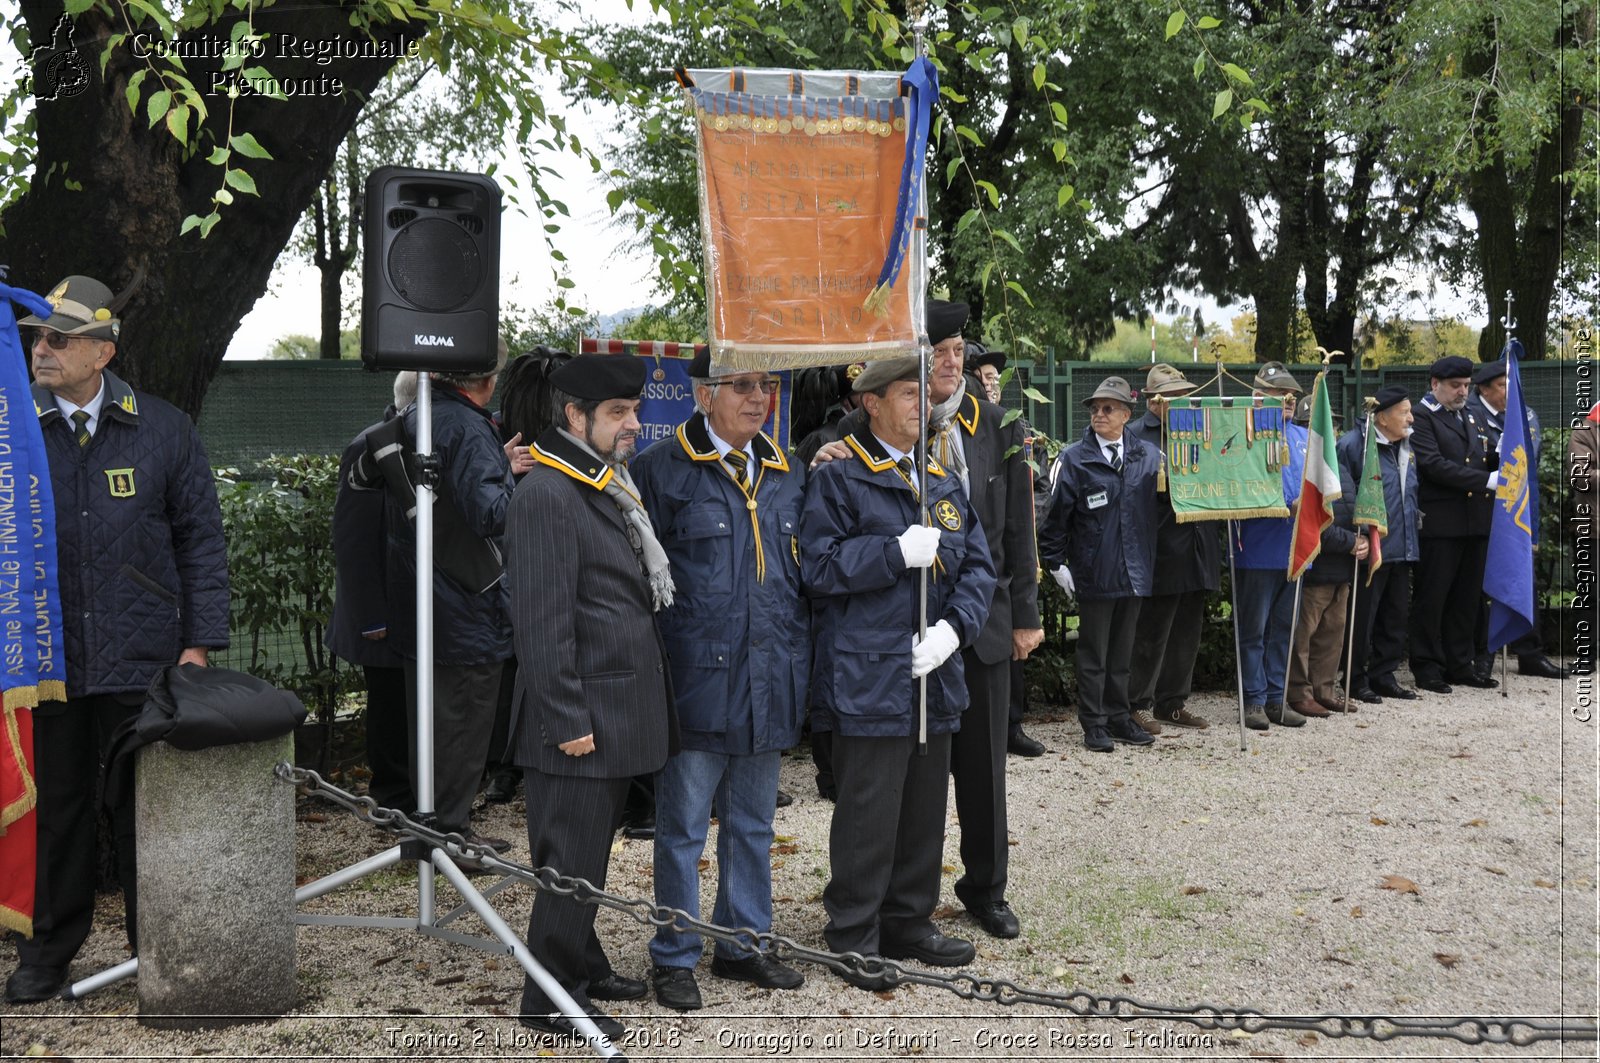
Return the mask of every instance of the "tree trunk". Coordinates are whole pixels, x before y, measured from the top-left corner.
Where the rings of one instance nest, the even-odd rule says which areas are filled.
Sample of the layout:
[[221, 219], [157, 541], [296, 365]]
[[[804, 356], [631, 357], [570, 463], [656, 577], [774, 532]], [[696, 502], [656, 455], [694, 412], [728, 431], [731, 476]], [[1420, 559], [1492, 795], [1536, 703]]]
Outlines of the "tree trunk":
[[[394, 64], [393, 58], [335, 58], [324, 67], [311, 60], [267, 58], [262, 61], [278, 79], [322, 87], [323, 94], [297, 93], [284, 102], [257, 95], [240, 95], [232, 112], [232, 131], [251, 131], [273, 160], [236, 159], [256, 181], [260, 197], [238, 193], [208, 237], [178, 234], [185, 216], [209, 214], [224, 171], [206, 161], [211, 149], [203, 146], [188, 157], [161, 122], [150, 130], [143, 114], [131, 114], [124, 95], [129, 77], [141, 64], [125, 47], [112, 54], [102, 76], [94, 48], [84, 45], [92, 82], [79, 96], [37, 104], [38, 175], [27, 192], [3, 216], [12, 282], [44, 293], [66, 274], [90, 274], [117, 291], [142, 269], [145, 280], [122, 314], [124, 325], [113, 369], [131, 382], [195, 414], [240, 321], [265, 289], [273, 265], [366, 99]], [[314, 2], [254, 11], [257, 31], [315, 41], [354, 37], [347, 12], [336, 3]], [[48, 40], [61, 9], [59, 0], [22, 0], [22, 12], [34, 40]], [[221, 144], [228, 134], [229, 101], [224, 89], [205, 97], [209, 143]], [[93, 9], [76, 20], [75, 41], [98, 41], [114, 28]], [[220, 60], [185, 59], [188, 75], [203, 94], [210, 88]], [[415, 24], [378, 36], [409, 42], [426, 28]], [[227, 39], [233, 18], [204, 27], [205, 37]], [[93, 200], [69, 188], [62, 175], [98, 192]], [[153, 91], [154, 78], [147, 74], [144, 92]]]

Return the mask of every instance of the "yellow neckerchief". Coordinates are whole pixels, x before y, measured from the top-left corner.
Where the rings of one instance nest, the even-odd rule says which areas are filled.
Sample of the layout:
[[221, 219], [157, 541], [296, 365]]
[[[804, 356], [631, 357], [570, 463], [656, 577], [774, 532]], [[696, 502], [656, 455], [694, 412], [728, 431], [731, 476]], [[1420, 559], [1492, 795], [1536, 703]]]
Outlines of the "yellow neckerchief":
[[750, 519], [755, 547], [755, 565], [757, 582], [764, 582], [766, 571], [764, 544], [759, 521], [757, 497], [768, 467], [788, 472], [788, 464], [781, 451], [761, 432], [750, 443], [755, 465], [750, 486], [745, 487], [711, 441], [704, 415], [699, 413], [679, 426], [676, 433], [677, 439], [687, 455], [694, 461], [715, 463], [745, 499], [745, 507]]

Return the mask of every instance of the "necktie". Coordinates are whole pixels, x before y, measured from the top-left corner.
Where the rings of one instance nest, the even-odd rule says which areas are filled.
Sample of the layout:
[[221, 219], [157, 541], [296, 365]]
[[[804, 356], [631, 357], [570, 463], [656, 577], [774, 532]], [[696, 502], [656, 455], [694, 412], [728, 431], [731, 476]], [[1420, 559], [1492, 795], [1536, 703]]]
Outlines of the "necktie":
[[78, 445], [85, 448], [90, 442], [92, 437], [87, 427], [89, 415], [86, 411], [82, 409], [72, 412], [71, 419], [75, 426], [75, 434]]
[[1119, 473], [1123, 470], [1123, 463], [1120, 451], [1120, 443], [1113, 443], [1109, 445], [1111, 453], [1110, 456], [1110, 463], [1115, 471]]
[[723, 459], [733, 473], [734, 478], [741, 488], [748, 491], [749, 485], [747, 455], [741, 450], [729, 450]]
[[916, 470], [910, 456], [902, 456], [896, 463], [899, 473], [912, 488], [914, 492], [917, 492]]

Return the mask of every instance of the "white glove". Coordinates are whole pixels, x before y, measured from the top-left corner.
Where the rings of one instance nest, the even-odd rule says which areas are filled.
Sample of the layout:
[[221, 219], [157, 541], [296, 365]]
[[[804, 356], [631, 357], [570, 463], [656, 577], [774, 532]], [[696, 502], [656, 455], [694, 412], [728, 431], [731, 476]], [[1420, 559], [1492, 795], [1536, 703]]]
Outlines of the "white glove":
[[1051, 575], [1064, 592], [1070, 597], [1075, 596], [1075, 583], [1067, 566], [1063, 564], [1054, 570]]
[[1491, 471], [1488, 475], [1487, 484], [1487, 488], [1492, 489], [1496, 489], [1501, 485], [1501, 480], [1498, 471]]
[[931, 567], [936, 557], [942, 529], [913, 524], [897, 537], [905, 564], [908, 569]]
[[959, 647], [958, 636], [947, 621], [941, 620], [926, 632], [926, 636], [915, 644], [912, 651], [913, 677], [921, 677], [930, 673], [943, 664]]

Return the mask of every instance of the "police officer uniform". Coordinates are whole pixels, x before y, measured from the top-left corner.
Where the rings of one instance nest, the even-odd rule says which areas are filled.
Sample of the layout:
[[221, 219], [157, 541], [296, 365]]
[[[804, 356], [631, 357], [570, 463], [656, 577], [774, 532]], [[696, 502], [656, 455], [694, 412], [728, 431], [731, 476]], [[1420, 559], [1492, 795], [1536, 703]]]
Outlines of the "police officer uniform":
[[[1412, 445], [1418, 472], [1418, 503], [1421, 511], [1420, 554], [1412, 613], [1411, 668], [1420, 688], [1446, 694], [1454, 681], [1481, 688], [1497, 685], [1493, 679], [1475, 669], [1476, 633], [1494, 494], [1490, 479], [1495, 467], [1488, 426], [1468, 409], [1447, 409], [1431, 392], [1416, 403]], [[1432, 381], [1471, 378], [1473, 365], [1464, 357], [1450, 355], [1435, 362], [1429, 374]]]

